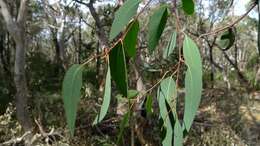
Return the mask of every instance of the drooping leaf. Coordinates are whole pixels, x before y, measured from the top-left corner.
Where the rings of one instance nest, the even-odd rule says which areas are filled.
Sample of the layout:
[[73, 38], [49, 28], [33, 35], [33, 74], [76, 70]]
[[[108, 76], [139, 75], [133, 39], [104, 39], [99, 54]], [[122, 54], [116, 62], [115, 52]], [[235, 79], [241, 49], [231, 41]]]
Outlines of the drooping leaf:
[[157, 45], [165, 27], [167, 20], [168, 16], [168, 12], [167, 7], [166, 5], [161, 5], [160, 8], [155, 11], [150, 18], [148, 25], [148, 46], [150, 53], [152, 53]]
[[137, 90], [128, 90], [128, 96], [126, 96], [130, 99], [131, 99], [137, 96], [139, 93]]
[[185, 128], [188, 132], [189, 131], [195, 116], [201, 99], [202, 89], [202, 65], [201, 58], [199, 50], [197, 46], [192, 39], [187, 36], [185, 36], [183, 47], [183, 52], [185, 61], [185, 65], [186, 63], [188, 69], [187, 69], [185, 77], [185, 97], [184, 118], [184, 122]]
[[167, 114], [171, 112], [168, 112], [167, 107], [164, 96], [160, 90], [160, 88], [158, 88], [157, 95], [158, 101], [159, 105], [160, 115], [163, 120], [163, 125], [166, 130], [166, 133], [164, 138], [162, 142], [163, 146], [172, 146], [173, 134], [173, 128], [171, 124], [170, 116]]
[[103, 101], [100, 112], [96, 117], [93, 123], [93, 125], [94, 125], [102, 121], [104, 118], [108, 110], [110, 104], [111, 96], [111, 81], [110, 68], [108, 65], [108, 68], [106, 78], [105, 88]]
[[178, 119], [176, 119], [174, 127], [174, 146], [182, 146], [183, 144], [183, 130], [181, 125]]
[[148, 94], [145, 104], [145, 108], [148, 115], [152, 114], [152, 106], [153, 100], [152, 96], [149, 96]]
[[173, 77], [169, 77], [167, 78], [166, 78], [162, 81], [160, 85], [160, 90], [161, 88], [160, 92], [167, 102], [167, 103], [172, 107], [170, 108], [175, 107], [174, 102], [175, 99], [177, 95], [177, 92], [175, 82], [172, 78]]
[[182, 0], [182, 7], [185, 13], [189, 15], [192, 15], [194, 13], [195, 9], [195, 5], [193, 0]]
[[110, 51], [109, 55], [110, 65], [112, 79], [115, 81], [117, 88], [122, 94], [125, 97], [127, 97], [128, 90], [127, 71], [126, 65], [125, 54], [122, 44], [120, 42]]
[[223, 51], [225, 51], [231, 48], [233, 45], [235, 41], [235, 35], [232, 28], [230, 28], [225, 32], [224, 32], [220, 38], [219, 44]]
[[82, 83], [82, 66], [78, 65], [80, 64], [76, 64], [72, 66], [71, 66], [66, 73], [63, 81], [62, 90], [62, 94], [64, 105], [66, 118], [68, 126], [69, 129], [72, 136], [73, 136], [74, 132], [76, 117], [77, 110], [77, 106], [80, 100], [81, 94], [80, 89], [81, 91]]
[[142, 1], [138, 0], [127, 0], [117, 11], [115, 14], [115, 17], [111, 28], [110, 35], [109, 37], [110, 41], [114, 39], [125, 27], [133, 17], [134, 16], [135, 16], [140, 2]]
[[128, 26], [130, 27], [129, 30], [124, 39], [124, 42], [123, 43], [126, 54], [129, 57], [134, 57], [136, 54], [136, 49], [137, 39], [139, 28], [139, 23], [137, 20], [133, 22]]
[[170, 41], [169, 41], [167, 46], [163, 51], [163, 58], [166, 59], [170, 56], [173, 51], [174, 51], [176, 44], [177, 33], [174, 31], [172, 34]]
[[120, 122], [120, 126], [119, 133], [117, 137], [117, 143], [118, 145], [120, 141], [121, 141], [125, 127], [129, 126], [128, 125], [130, 114], [130, 112], [127, 112], [123, 117], [122, 121]]

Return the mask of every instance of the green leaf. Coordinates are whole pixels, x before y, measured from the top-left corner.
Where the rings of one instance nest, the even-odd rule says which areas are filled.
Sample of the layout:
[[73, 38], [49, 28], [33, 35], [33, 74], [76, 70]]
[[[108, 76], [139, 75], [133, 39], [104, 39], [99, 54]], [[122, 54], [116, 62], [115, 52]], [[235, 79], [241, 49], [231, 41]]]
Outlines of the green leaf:
[[97, 115], [93, 123], [93, 125], [94, 125], [102, 121], [104, 118], [108, 110], [110, 104], [111, 96], [111, 81], [110, 68], [108, 65], [108, 68], [106, 78], [105, 88], [103, 101], [99, 115]]
[[235, 35], [232, 28], [230, 28], [225, 32], [224, 32], [220, 38], [219, 43], [218, 43], [220, 47], [221, 47], [223, 51], [225, 51], [231, 48], [233, 45], [235, 41]]
[[190, 128], [194, 119], [201, 99], [202, 89], [202, 63], [200, 53], [198, 48], [194, 41], [187, 36], [185, 36], [183, 47], [183, 51], [185, 62], [188, 68], [186, 72], [185, 79], [185, 92], [186, 92], [185, 97], [184, 118], [184, 122], [185, 128], [188, 132]]
[[115, 18], [112, 25], [109, 38], [111, 42], [125, 27], [133, 17], [134, 16], [135, 16], [140, 2], [142, 1], [140, 0], [127, 0], [117, 11], [115, 14]]
[[140, 93], [136, 90], [128, 90], [128, 96], [126, 96], [130, 99], [135, 97]]
[[130, 27], [129, 30], [126, 35], [124, 39], [123, 45], [126, 53], [128, 57], [134, 57], [136, 54], [136, 49], [137, 39], [139, 28], [139, 23], [137, 20], [133, 22], [128, 26]]
[[182, 7], [185, 13], [189, 15], [192, 15], [194, 13], [195, 9], [195, 5], [193, 0], [182, 0]]
[[183, 144], [183, 132], [182, 127], [178, 119], [176, 119], [174, 127], [174, 146], [182, 146]]
[[170, 106], [171, 108], [175, 107], [175, 103], [177, 103], [173, 100], [175, 100], [177, 96], [177, 92], [175, 82], [172, 78], [173, 77], [170, 77], [166, 78], [161, 82], [160, 87], [160, 92], [164, 98]]
[[129, 123], [130, 112], [127, 112], [123, 117], [122, 122], [121, 120], [120, 126], [119, 133], [117, 137], [117, 146], [121, 140], [121, 138], [122, 138], [125, 127], [127, 127], [128, 121]]
[[150, 53], [152, 53], [157, 45], [165, 27], [167, 21], [168, 15], [167, 5], [163, 5], [153, 13], [153, 14], [150, 18], [148, 25], [148, 46]]
[[171, 36], [171, 38], [169, 42], [168, 43], [167, 48], [163, 50], [163, 58], [166, 59], [169, 57], [174, 50], [176, 46], [176, 43], [177, 33], [174, 31]]
[[121, 43], [120, 42], [110, 51], [109, 55], [110, 65], [112, 79], [114, 80], [118, 89], [122, 94], [125, 97], [127, 97], [128, 89], [127, 72], [125, 56], [125, 53]]
[[76, 64], [72, 66], [71, 66], [66, 73], [63, 81], [62, 92], [63, 101], [64, 103], [65, 113], [67, 121], [68, 127], [72, 136], [74, 135], [75, 122], [76, 120], [77, 106], [80, 100], [81, 95], [82, 79], [82, 66], [78, 65], [80, 64]]
[[173, 128], [171, 124], [170, 118], [168, 114], [169, 113], [167, 109], [167, 107], [163, 93], [160, 90], [160, 88], [158, 88], [157, 95], [159, 105], [160, 115], [163, 120], [164, 124], [162, 125], [164, 126], [166, 130], [166, 134], [162, 142], [163, 146], [172, 146], [172, 142], [173, 138], [172, 139], [173, 133]]
[[146, 111], [148, 114], [148, 115], [152, 114], [152, 106], [153, 100], [152, 96], [150, 96], [148, 95], [146, 100], [145, 107]]

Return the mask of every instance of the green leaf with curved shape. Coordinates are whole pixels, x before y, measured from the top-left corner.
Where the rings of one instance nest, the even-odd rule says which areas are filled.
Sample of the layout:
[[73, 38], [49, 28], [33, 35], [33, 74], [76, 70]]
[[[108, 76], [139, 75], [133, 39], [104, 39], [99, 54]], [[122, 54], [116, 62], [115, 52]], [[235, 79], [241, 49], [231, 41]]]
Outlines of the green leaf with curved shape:
[[171, 108], [176, 107], [174, 104], [175, 103], [177, 103], [173, 101], [175, 100], [177, 96], [177, 92], [175, 82], [172, 78], [173, 77], [170, 77], [166, 78], [161, 82], [160, 87], [160, 92], [161, 94], [170, 106]]
[[127, 0], [117, 11], [115, 14], [115, 18], [112, 25], [109, 38], [111, 42], [125, 27], [133, 17], [134, 16], [135, 16], [140, 2], [142, 1], [138, 0]]
[[185, 77], [185, 93], [186, 91], [185, 97], [184, 118], [184, 122], [185, 128], [188, 132], [191, 126], [196, 114], [198, 107], [200, 103], [202, 91], [202, 63], [200, 53], [198, 48], [194, 41], [186, 35], [185, 36], [183, 47], [183, 52], [185, 61], [185, 65], [186, 63], [188, 69], [187, 69]]
[[100, 112], [96, 117], [93, 123], [93, 125], [95, 125], [103, 120], [109, 108], [111, 97], [111, 81], [110, 68], [108, 65], [108, 68], [106, 78], [105, 88], [103, 101]]
[[139, 23], [136, 19], [136, 21], [134, 21], [128, 26], [130, 27], [129, 30], [126, 35], [124, 39], [123, 44], [126, 54], [129, 57], [135, 57], [136, 55], [136, 48], [137, 40], [139, 29]]
[[130, 114], [130, 112], [127, 112], [123, 117], [122, 121], [120, 122], [120, 126], [119, 133], [117, 137], [117, 144], [118, 146], [122, 138], [125, 127], [129, 126], [128, 125]]
[[176, 46], [176, 43], [177, 33], [174, 31], [171, 36], [171, 38], [169, 42], [168, 43], [167, 48], [163, 50], [163, 58], [166, 59], [169, 57], [174, 50]]
[[183, 130], [181, 125], [178, 119], [176, 119], [174, 127], [174, 146], [182, 146], [183, 144]]
[[167, 114], [170, 113], [167, 109], [167, 104], [166, 106], [165, 98], [164, 94], [160, 91], [162, 89], [158, 88], [157, 94], [157, 98], [159, 105], [160, 115], [163, 120], [164, 124], [162, 125], [164, 126], [166, 130], [166, 134], [162, 142], [163, 146], [172, 146], [173, 134], [173, 128], [171, 124], [170, 116]]
[[78, 65], [80, 64], [76, 64], [72, 66], [71, 66], [66, 73], [63, 81], [62, 90], [62, 94], [64, 105], [66, 118], [69, 130], [70, 130], [70, 133], [73, 137], [74, 133], [75, 125], [77, 110], [77, 106], [80, 100], [81, 95], [82, 79], [82, 66]]
[[148, 25], [148, 46], [150, 53], [152, 53], [157, 45], [165, 27], [167, 21], [168, 15], [168, 10], [166, 5], [162, 5], [161, 7], [154, 12], [150, 18]]
[[195, 5], [193, 0], [182, 0], [182, 7], [185, 13], [189, 15], [192, 15], [194, 13], [195, 9]]
[[126, 96], [130, 99], [131, 99], [137, 96], [139, 93], [137, 90], [128, 90], [128, 96]]
[[147, 98], [145, 104], [145, 108], [148, 115], [152, 114], [153, 111], [152, 110], [153, 99], [152, 96], [149, 95], [145, 98]]
[[125, 97], [127, 97], [128, 89], [127, 72], [125, 56], [125, 53], [122, 45], [120, 41], [118, 44], [116, 44], [114, 48], [113, 47], [109, 54], [110, 66], [112, 79], [115, 81], [117, 88], [122, 94]]
[[219, 44], [223, 51], [225, 51], [231, 48], [233, 45], [235, 41], [235, 35], [232, 28], [230, 28], [225, 32], [224, 32], [220, 38]]

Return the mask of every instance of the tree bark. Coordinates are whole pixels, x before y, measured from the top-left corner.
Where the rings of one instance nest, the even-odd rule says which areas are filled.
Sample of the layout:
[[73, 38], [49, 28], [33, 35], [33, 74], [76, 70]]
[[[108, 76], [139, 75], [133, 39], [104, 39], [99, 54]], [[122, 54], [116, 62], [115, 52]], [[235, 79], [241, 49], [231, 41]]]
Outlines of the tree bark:
[[16, 108], [17, 118], [19, 122], [25, 131], [33, 130], [32, 129], [32, 124], [27, 107], [28, 95], [28, 90], [26, 82], [25, 68], [26, 50], [26, 42], [27, 42], [25, 30], [25, 22], [27, 6], [26, 7], [27, 1], [28, 0], [21, 0], [17, 19], [15, 22], [12, 16], [11, 16], [6, 4], [3, 0], [0, 0], [1, 13], [4, 18], [8, 31], [13, 38], [15, 42], [16, 46], [15, 56], [14, 75], [14, 81], [16, 89], [15, 102]]

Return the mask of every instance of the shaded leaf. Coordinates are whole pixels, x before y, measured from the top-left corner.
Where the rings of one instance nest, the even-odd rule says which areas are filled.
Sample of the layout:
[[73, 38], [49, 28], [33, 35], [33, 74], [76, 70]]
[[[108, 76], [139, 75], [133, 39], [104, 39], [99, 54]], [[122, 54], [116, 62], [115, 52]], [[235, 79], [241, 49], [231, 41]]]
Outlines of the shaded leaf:
[[126, 96], [130, 99], [135, 97], [140, 93], [136, 90], [128, 90], [128, 96]]
[[168, 12], [167, 7], [168, 6], [164, 5], [162, 6], [154, 12], [150, 18], [148, 25], [148, 46], [150, 53], [152, 53], [157, 45], [164, 29], [167, 21], [168, 16]]
[[119, 133], [117, 137], [117, 144], [119, 144], [122, 138], [125, 127], [129, 126], [128, 125], [130, 114], [130, 112], [127, 112], [123, 117], [122, 122], [121, 120], [120, 126]]
[[123, 45], [127, 56], [130, 57], [134, 57], [136, 54], [136, 47], [138, 34], [139, 28], [139, 23], [137, 20], [133, 22], [128, 26], [131, 27], [129, 30], [124, 39]]
[[111, 42], [125, 27], [133, 17], [134, 16], [135, 16], [140, 2], [142, 1], [138, 0], [127, 0], [116, 12], [115, 14], [115, 18], [112, 25], [109, 38]]
[[182, 146], [183, 144], [183, 132], [182, 127], [178, 119], [176, 119], [174, 127], [174, 146]]
[[152, 114], [152, 108], [153, 100], [152, 96], [147, 96], [146, 103], [145, 101], [145, 106], [146, 112], [149, 114], [147, 115]]
[[174, 107], [175, 107], [174, 102], [175, 99], [177, 95], [177, 92], [175, 82], [172, 78], [173, 77], [169, 77], [167, 78], [166, 78], [161, 82], [160, 87], [160, 92], [164, 98], [170, 106], [171, 108]]
[[185, 13], [189, 15], [192, 15], [194, 13], [195, 9], [195, 5], [193, 0], [182, 0], [182, 7]]
[[167, 107], [164, 96], [160, 90], [160, 88], [158, 88], [157, 95], [158, 101], [159, 105], [160, 115], [163, 120], [163, 126], [165, 127], [166, 131], [165, 137], [164, 138], [162, 142], [163, 146], [172, 146], [173, 134], [173, 128], [171, 124], [170, 117], [168, 114], [169, 113], [167, 109]]
[[191, 39], [187, 36], [185, 36], [183, 47], [183, 51], [185, 62], [188, 68], [185, 75], [185, 93], [186, 91], [185, 98], [184, 118], [184, 122], [185, 128], [188, 132], [189, 131], [195, 116], [201, 99], [202, 89], [202, 64], [199, 50], [197, 46], [192, 39]]
[[163, 58], [165, 59], [169, 57], [174, 50], [176, 46], [176, 43], [177, 33], [174, 31], [171, 36], [171, 38], [169, 42], [168, 43], [167, 48], [163, 50]]
[[105, 89], [104, 94], [103, 101], [100, 112], [96, 117], [93, 123], [93, 125], [94, 125], [102, 121], [104, 118], [109, 108], [111, 97], [111, 81], [110, 68], [108, 65], [108, 68], [106, 78]]
[[228, 31], [224, 32], [220, 38], [219, 44], [223, 51], [225, 51], [231, 48], [233, 45], [235, 41], [235, 35], [232, 28], [229, 28]]
[[125, 57], [125, 53], [121, 43], [120, 42], [113, 48], [112, 49], [109, 54], [110, 66], [112, 79], [114, 80], [118, 89], [122, 94], [125, 97], [127, 97], [128, 89], [127, 72]]
[[80, 64], [76, 64], [72, 66], [71, 66], [66, 73], [63, 81], [62, 90], [62, 94], [64, 105], [66, 118], [68, 126], [69, 129], [72, 136], [73, 136], [75, 127], [76, 116], [77, 110], [77, 106], [80, 100], [81, 94], [80, 89], [81, 91], [82, 83], [82, 66], [78, 65]]

